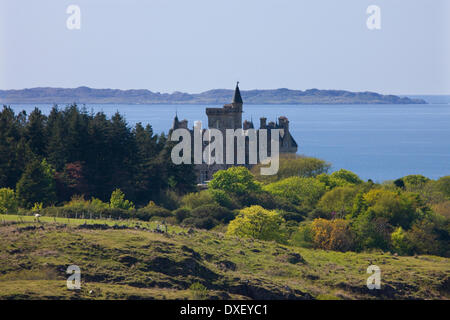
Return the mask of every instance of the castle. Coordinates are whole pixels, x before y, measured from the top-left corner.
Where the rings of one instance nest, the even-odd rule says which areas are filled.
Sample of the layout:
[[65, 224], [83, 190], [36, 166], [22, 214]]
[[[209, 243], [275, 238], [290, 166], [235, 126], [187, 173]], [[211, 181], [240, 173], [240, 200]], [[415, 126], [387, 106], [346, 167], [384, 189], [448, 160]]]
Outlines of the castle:
[[[243, 104], [238, 81], [232, 100], [231, 104], [226, 104], [221, 108], [206, 108], [206, 112], [208, 119], [208, 129], [218, 129], [224, 133], [228, 129], [244, 129], [242, 130], [254, 129], [254, 125], [252, 121], [246, 120], [242, 123]], [[297, 143], [291, 135], [289, 129], [289, 122], [286, 117], [280, 116], [277, 123], [273, 122], [266, 123], [268, 119], [264, 117], [260, 118], [260, 129], [273, 129], [283, 129], [283, 134], [279, 142], [280, 153], [296, 153], [298, 148]], [[195, 170], [197, 174], [198, 183], [203, 184], [207, 181], [211, 180], [215, 172], [226, 169], [234, 165], [226, 164], [215, 164], [210, 165], [203, 163], [195, 165]], [[188, 129], [188, 120], [178, 120], [177, 114], [173, 120], [172, 131], [181, 128]], [[246, 146], [246, 167], [252, 167], [248, 163], [248, 146]], [[236, 160], [236, 151], [235, 154], [235, 165], [238, 165]], [[270, 133], [267, 138], [270, 139]], [[191, 129], [191, 134], [194, 132]], [[198, 123], [194, 125], [200, 125]], [[225, 146], [224, 151], [225, 154]]]

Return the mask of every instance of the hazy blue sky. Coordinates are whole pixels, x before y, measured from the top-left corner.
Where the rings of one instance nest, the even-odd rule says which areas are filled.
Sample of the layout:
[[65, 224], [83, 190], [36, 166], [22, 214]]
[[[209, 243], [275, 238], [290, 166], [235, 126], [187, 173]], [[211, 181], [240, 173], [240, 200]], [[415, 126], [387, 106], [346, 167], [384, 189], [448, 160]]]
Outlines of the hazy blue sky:
[[[400, 94], [450, 94], [450, 0], [307, 0], [147, 0], [69, 0], [0, 0], [0, 89], [17, 89], [36, 86], [75, 87], [84, 85], [97, 88], [142, 88], [163, 92], [181, 91], [198, 92], [214, 88], [232, 88], [236, 80], [240, 80], [242, 89], [287, 87], [293, 89], [340, 89]], [[66, 9], [71, 3], [81, 7], [81, 30], [68, 30]], [[366, 9], [371, 3], [381, 7], [381, 30], [368, 30]]]

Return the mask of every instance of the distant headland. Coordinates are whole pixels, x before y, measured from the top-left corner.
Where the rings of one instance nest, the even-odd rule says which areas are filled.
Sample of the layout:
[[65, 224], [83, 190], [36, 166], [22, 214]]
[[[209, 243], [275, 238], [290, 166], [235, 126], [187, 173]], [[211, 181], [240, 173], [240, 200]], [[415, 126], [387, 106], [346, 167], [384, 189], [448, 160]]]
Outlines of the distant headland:
[[[89, 103], [96, 104], [212, 104], [224, 104], [234, 92], [226, 89], [215, 89], [195, 94], [179, 92], [167, 93], [161, 93], [143, 89], [137, 90], [103, 89], [95, 89], [87, 87], [66, 88], [39, 87], [35, 88], [16, 90], [0, 90], [0, 104], [28, 103], [45, 104], [61, 104], [74, 103], [85, 104]], [[353, 92], [341, 90], [327, 90], [311, 89], [303, 91], [283, 88], [279, 89], [240, 91], [247, 104], [426, 104], [426, 100], [390, 95], [384, 95], [372, 92]]]

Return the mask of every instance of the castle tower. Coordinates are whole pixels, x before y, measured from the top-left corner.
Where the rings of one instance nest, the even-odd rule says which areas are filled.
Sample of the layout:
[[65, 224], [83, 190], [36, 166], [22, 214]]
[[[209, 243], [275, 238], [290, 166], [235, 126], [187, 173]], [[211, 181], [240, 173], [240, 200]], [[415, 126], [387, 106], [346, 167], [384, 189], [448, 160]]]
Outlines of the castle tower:
[[233, 108], [239, 109], [242, 112], [243, 101], [241, 95], [239, 87], [239, 82], [237, 82], [235, 90], [232, 101], [232, 104]]
[[231, 104], [227, 104], [220, 108], [207, 108], [206, 113], [208, 117], [208, 127], [212, 129], [213, 128], [221, 130], [232, 129], [238, 129], [242, 128], [242, 124], [243, 102], [240, 91], [238, 82], [236, 86], [235, 90]]

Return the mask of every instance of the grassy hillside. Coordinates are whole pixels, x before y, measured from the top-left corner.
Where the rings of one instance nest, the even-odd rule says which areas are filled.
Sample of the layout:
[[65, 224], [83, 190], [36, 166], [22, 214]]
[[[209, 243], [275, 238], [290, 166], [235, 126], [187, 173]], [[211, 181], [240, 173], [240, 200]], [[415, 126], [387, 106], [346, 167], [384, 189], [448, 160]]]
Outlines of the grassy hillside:
[[[156, 223], [104, 221], [90, 221], [70, 219], [44, 218], [38, 223], [30, 217], [1, 216], [0, 233], [0, 299], [189, 299], [203, 297], [211, 299], [443, 299], [449, 298], [450, 259], [432, 256], [399, 257], [386, 253], [345, 253], [290, 247], [271, 242], [226, 237], [220, 233], [168, 226], [168, 233], [156, 233]], [[66, 287], [66, 268], [73, 263], [81, 268], [82, 288], [78, 291], [69, 291]], [[366, 288], [366, 268], [374, 263], [381, 268], [382, 289], [371, 291]], [[208, 289], [203, 292], [189, 289], [193, 283], [200, 283]]]

